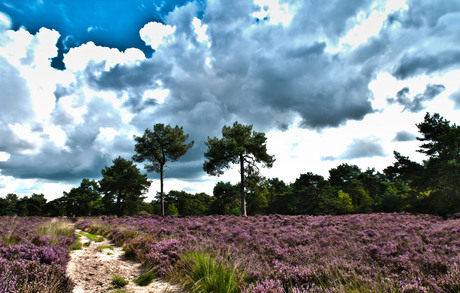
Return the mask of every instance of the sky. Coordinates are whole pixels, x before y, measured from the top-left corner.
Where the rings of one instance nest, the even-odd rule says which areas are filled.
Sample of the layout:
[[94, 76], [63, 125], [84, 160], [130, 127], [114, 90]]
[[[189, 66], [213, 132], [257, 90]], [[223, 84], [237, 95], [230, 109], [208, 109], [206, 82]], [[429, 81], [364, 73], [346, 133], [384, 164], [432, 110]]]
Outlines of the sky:
[[[221, 137], [222, 126], [238, 121], [266, 134], [268, 153], [276, 157], [273, 168], [260, 170], [263, 176], [293, 182], [303, 173], [311, 172], [328, 178], [328, 170], [344, 163], [357, 165], [363, 170], [370, 168], [381, 171], [394, 162], [393, 150], [419, 163], [426, 158], [416, 151], [419, 145], [417, 123], [422, 122], [426, 112], [440, 114], [452, 123], [460, 124], [460, 0], [380, 0], [374, 1], [270, 0], [148, 1], [100, 0], [63, 1], [59, 0], [0, 0], [0, 196], [15, 193], [22, 196], [41, 192], [50, 200], [60, 197], [85, 178], [100, 179], [102, 169], [119, 156], [130, 160], [134, 153], [134, 137], [157, 123], [182, 126], [196, 144], [180, 161], [169, 164], [165, 172], [165, 189], [212, 193], [213, 186], [219, 181], [238, 182], [238, 168], [233, 168], [220, 177], [208, 176], [202, 169], [207, 137]], [[151, 200], [160, 187], [157, 174], [148, 174], [153, 181], [147, 198]]]

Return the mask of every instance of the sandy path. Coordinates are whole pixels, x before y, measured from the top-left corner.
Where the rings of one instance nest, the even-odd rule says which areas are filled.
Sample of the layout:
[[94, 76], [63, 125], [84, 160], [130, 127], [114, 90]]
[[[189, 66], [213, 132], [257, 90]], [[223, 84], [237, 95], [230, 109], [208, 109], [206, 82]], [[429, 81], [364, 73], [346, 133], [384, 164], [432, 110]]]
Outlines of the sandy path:
[[[126, 292], [146, 292], [181, 292], [180, 288], [163, 281], [157, 280], [153, 281], [150, 285], [142, 287], [135, 284], [132, 280], [139, 276], [141, 272], [140, 263], [123, 258], [124, 253], [121, 247], [116, 246], [108, 240], [104, 238], [104, 242], [92, 242], [86, 236], [82, 236], [81, 239], [82, 244], [91, 242], [89, 246], [83, 245], [82, 250], [76, 250], [71, 252], [71, 259], [68, 265], [67, 270], [68, 275], [75, 283], [73, 293], [94, 292], [110, 292], [115, 290], [111, 283], [113, 276], [118, 275], [123, 276], [125, 280], [129, 281], [128, 285], [122, 288]], [[113, 248], [97, 249], [101, 246], [107, 246]], [[76, 234], [80, 231], [76, 229]]]

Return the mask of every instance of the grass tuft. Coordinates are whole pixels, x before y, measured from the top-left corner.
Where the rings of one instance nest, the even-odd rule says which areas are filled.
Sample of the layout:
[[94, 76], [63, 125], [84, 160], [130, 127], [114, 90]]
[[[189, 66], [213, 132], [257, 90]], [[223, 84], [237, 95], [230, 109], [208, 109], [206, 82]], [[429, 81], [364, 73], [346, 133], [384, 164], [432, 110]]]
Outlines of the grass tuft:
[[74, 228], [73, 224], [66, 220], [54, 218], [53, 219], [39, 226], [36, 231], [37, 233], [48, 237], [51, 244], [58, 244], [60, 241], [60, 236], [71, 238], [75, 237], [74, 236]]
[[155, 273], [151, 270], [148, 270], [140, 275], [139, 277], [134, 280], [134, 284], [135, 283], [140, 286], [146, 286], [150, 284], [155, 278], [156, 277]]
[[83, 246], [80, 240], [78, 239], [71, 247], [70, 249], [73, 250], [81, 250]]
[[95, 250], [99, 251], [103, 251], [104, 249], [108, 249], [113, 251], [113, 247], [104, 245], [101, 245], [95, 248], [97, 249]]
[[221, 293], [232, 292], [236, 292], [238, 270], [234, 267], [230, 263], [218, 260], [209, 253], [201, 251], [194, 251], [183, 254], [181, 258], [185, 280], [183, 280], [186, 286], [189, 287], [191, 292], [217, 292]]
[[129, 282], [122, 276], [118, 275], [114, 275], [112, 279], [112, 280], [111, 284], [116, 288], [122, 288], [128, 284]]

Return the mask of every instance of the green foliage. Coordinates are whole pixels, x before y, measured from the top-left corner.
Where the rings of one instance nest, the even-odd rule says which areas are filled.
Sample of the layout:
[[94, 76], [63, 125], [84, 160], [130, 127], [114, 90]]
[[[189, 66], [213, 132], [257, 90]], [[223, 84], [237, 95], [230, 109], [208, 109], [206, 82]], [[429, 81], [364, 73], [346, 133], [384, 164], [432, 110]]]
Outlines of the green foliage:
[[97, 249], [95, 250], [99, 251], [108, 250], [112, 250], [113, 252], [113, 247], [104, 245], [101, 245], [95, 248]]
[[[169, 213], [171, 215], [194, 216], [203, 215], [209, 214], [208, 213], [209, 204], [211, 200], [210, 196], [204, 193], [191, 194], [184, 191], [171, 190], [169, 193], [164, 196], [165, 205], [168, 210], [170, 205], [174, 204], [175, 209], [177, 210], [177, 214], [173, 214]], [[156, 205], [160, 202], [158, 196], [157, 198], [158, 201], [153, 203]], [[165, 214], [169, 214], [167, 210]]]
[[76, 239], [78, 240], [71, 246], [70, 250], [80, 250], [84, 247], [83, 246], [81, 242], [80, 239]]
[[241, 207], [241, 214], [246, 217], [246, 206], [244, 190], [245, 184], [245, 173], [251, 174], [258, 170], [257, 164], [263, 164], [264, 167], [272, 167], [275, 158], [267, 153], [266, 142], [266, 138], [264, 133], [252, 131], [252, 125], [245, 126], [236, 122], [231, 126], [224, 126], [222, 130], [222, 136], [221, 140], [216, 137], [208, 139], [205, 144], [208, 148], [204, 155], [206, 159], [203, 165], [203, 169], [209, 174], [215, 176], [223, 175], [224, 170], [228, 169], [233, 164], [240, 163], [240, 170], [241, 180], [240, 185]]
[[179, 215], [178, 209], [176, 207], [174, 203], [171, 203], [167, 205], [166, 214], [166, 215], [171, 216], [175, 216]]
[[141, 275], [132, 281], [139, 286], [146, 286], [150, 284], [156, 277], [156, 276], [153, 270], [149, 270], [144, 272]]
[[119, 275], [114, 275], [116, 276], [113, 276], [111, 283], [115, 288], [122, 288], [126, 286], [129, 282], [124, 277]]
[[388, 177], [394, 182], [403, 182], [409, 186], [409, 191], [406, 198], [408, 208], [413, 212], [447, 215], [456, 213], [460, 211], [460, 127], [454, 124], [451, 124], [437, 113], [432, 116], [427, 112], [423, 122], [417, 125], [422, 136], [417, 139], [423, 142], [418, 151], [427, 155], [429, 160], [424, 161], [423, 165], [416, 163], [396, 152], [395, 155], [396, 162], [384, 170]]
[[99, 192], [99, 183], [95, 180], [91, 180], [87, 178], [84, 178], [81, 183], [79, 187], [71, 189], [68, 193], [64, 191], [64, 195], [63, 199], [66, 207], [66, 215], [71, 216], [94, 216], [102, 214], [102, 198]]
[[146, 129], [142, 137], [135, 136], [135, 149], [136, 155], [133, 156], [133, 160], [140, 163], [146, 161], [151, 162], [145, 165], [145, 169], [150, 172], [155, 172], [160, 173], [160, 184], [161, 189], [160, 193], [161, 211], [162, 216], [165, 216], [164, 195], [163, 181], [164, 179], [164, 168], [168, 160], [172, 162], [177, 161], [194, 145], [194, 141], [186, 143], [189, 135], [184, 133], [183, 128], [176, 125], [174, 128], [169, 125], [165, 126], [164, 124], [155, 124], [153, 130]]
[[225, 182], [218, 182], [215, 186], [213, 190], [213, 195], [214, 195], [213, 199], [211, 203], [210, 212], [212, 214], [216, 214], [235, 215], [240, 214], [240, 205], [238, 197], [238, 186], [232, 184], [228, 182], [224, 183]]
[[0, 199], [0, 216], [11, 216], [16, 215], [16, 205], [18, 201], [18, 196], [15, 194], [11, 193], [7, 195], [5, 199], [1, 198]]
[[220, 260], [208, 253], [203, 251], [195, 251], [186, 253], [181, 256], [181, 272], [185, 275], [184, 282], [191, 292], [217, 292], [222, 293], [233, 292], [237, 292], [237, 288], [236, 288], [238, 275], [239, 273], [236, 267], [232, 266], [228, 261]]
[[[117, 215], [117, 216], [130, 215], [135, 215], [138, 211], [143, 199], [142, 194], [146, 192], [150, 185], [146, 174], [141, 174], [140, 171], [132, 161], [119, 157], [113, 160], [113, 166], [104, 168], [101, 172], [103, 177], [99, 182], [101, 191], [104, 192], [105, 196], [103, 201], [106, 206], [112, 206]], [[113, 205], [113, 199], [116, 199], [116, 203]]]
[[405, 198], [404, 196], [398, 188], [393, 184], [388, 184], [388, 186], [384, 193], [381, 196], [376, 206], [376, 211], [385, 212], [400, 212], [404, 210], [404, 206]]
[[[265, 134], [252, 131], [252, 125], [244, 126], [236, 122], [231, 126], [223, 126], [221, 138], [208, 138], [203, 169], [211, 175], [220, 175], [233, 164], [240, 164], [241, 182], [237, 185], [221, 182], [215, 185], [212, 197], [204, 193], [194, 194], [174, 190], [165, 195], [161, 192], [158, 199], [148, 203], [144, 202], [143, 194], [150, 185], [146, 175], [142, 175], [133, 162], [119, 157], [113, 161], [113, 165], [102, 170], [103, 179], [98, 182], [84, 178], [79, 187], [73, 188], [62, 197], [48, 202], [43, 194], [34, 194], [20, 198], [15, 194], [9, 194], [4, 198], [0, 198], [0, 216], [9, 215], [26, 216], [30, 215], [55, 216], [135, 215], [156, 213], [186, 216], [217, 214], [235, 215], [240, 214], [310, 214], [314, 215], [380, 212], [402, 212], [427, 213], [448, 216], [460, 212], [460, 127], [450, 123], [438, 114], [431, 115], [427, 113], [423, 122], [417, 125], [421, 134], [418, 139], [423, 143], [418, 151], [428, 156], [422, 164], [413, 161], [395, 151], [395, 163], [380, 173], [372, 169], [363, 171], [356, 165], [342, 164], [330, 170], [328, 179], [310, 172], [300, 175], [292, 184], [287, 184], [277, 178], [265, 179], [258, 174], [258, 164], [271, 168], [274, 161], [273, 157], [267, 154]], [[148, 171], [161, 171], [167, 161], [177, 161], [194, 143], [185, 143], [188, 137], [181, 128], [157, 124], [152, 131], [147, 129], [142, 137], [136, 137], [136, 160], [150, 162], [145, 166]], [[16, 240], [6, 239], [8, 243]]]
[[338, 199], [337, 201], [338, 205], [337, 206], [339, 215], [340, 214], [344, 214], [351, 213], [354, 209], [350, 195], [340, 190], [338, 192]]

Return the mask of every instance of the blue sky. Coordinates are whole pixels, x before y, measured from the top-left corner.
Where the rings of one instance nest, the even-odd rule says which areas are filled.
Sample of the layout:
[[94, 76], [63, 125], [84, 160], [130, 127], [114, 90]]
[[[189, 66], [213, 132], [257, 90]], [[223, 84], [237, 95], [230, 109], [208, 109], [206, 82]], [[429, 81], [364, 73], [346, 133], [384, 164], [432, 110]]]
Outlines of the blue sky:
[[[342, 163], [355, 164], [364, 169], [371, 167], [379, 171], [392, 163], [394, 149], [420, 163], [424, 158], [416, 150], [418, 146], [416, 124], [421, 122], [426, 112], [437, 112], [453, 123], [459, 123], [460, 101], [460, 2], [427, 0], [329, 1], [274, 0], [198, 1], [39, 1], [0, 1], [0, 105], [3, 109], [0, 118], [0, 197], [12, 192], [24, 195], [42, 191], [49, 199], [58, 197], [85, 178], [99, 179], [101, 169], [119, 155], [130, 159], [134, 149], [133, 135], [139, 135], [156, 123], [181, 125], [196, 145], [181, 161], [170, 165], [166, 172], [166, 188], [210, 193], [218, 180], [238, 182], [237, 170], [231, 170], [221, 177], [209, 177], [202, 170], [204, 143], [208, 136], [219, 136], [223, 126], [237, 122], [254, 125], [254, 130], [266, 132], [268, 151], [277, 158], [273, 168], [263, 171], [263, 175], [293, 182], [301, 173], [312, 172], [328, 177], [328, 170]], [[153, 181], [150, 198], [159, 188], [155, 174], [149, 174]]]

